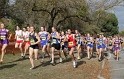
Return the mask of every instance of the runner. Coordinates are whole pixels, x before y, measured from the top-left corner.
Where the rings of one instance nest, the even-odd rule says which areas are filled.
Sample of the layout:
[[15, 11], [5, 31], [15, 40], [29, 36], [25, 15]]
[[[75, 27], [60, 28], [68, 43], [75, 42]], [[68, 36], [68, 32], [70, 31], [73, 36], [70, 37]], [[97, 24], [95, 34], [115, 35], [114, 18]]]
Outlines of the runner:
[[0, 41], [2, 46], [1, 50], [2, 52], [0, 62], [1, 65], [2, 63], [4, 58], [5, 52], [6, 54], [6, 49], [9, 43], [9, 39], [11, 38], [11, 34], [8, 39], [8, 34], [9, 30], [5, 28], [5, 26], [2, 22], [0, 32]]
[[97, 36], [95, 40], [96, 48], [97, 56], [99, 54], [97, 41], [99, 38], [99, 34], [97, 34]]
[[50, 49], [51, 43], [50, 38], [50, 34], [47, 30], [47, 28], [45, 28], [46, 33], [47, 31], [49, 38], [48, 36], [47, 43], [47, 51], [46, 51], [48, 55], [50, 58], [51, 61], [51, 56]]
[[98, 40], [97, 38], [97, 43], [98, 55], [98, 61], [101, 61], [103, 49], [104, 47], [103, 43], [104, 45], [103, 41], [104, 43], [104, 41], [101, 34], [100, 33]]
[[122, 48], [124, 51], [124, 37], [122, 37], [122, 42], [121, 40], [122, 44]]
[[51, 44], [52, 42], [51, 46], [52, 54], [52, 61], [50, 63], [54, 66], [55, 65], [54, 60], [54, 55], [55, 49], [56, 49], [60, 57], [60, 62], [62, 62], [62, 59], [60, 51], [60, 36], [58, 32], [57, 32], [55, 27], [52, 27], [52, 31], [51, 36], [52, 40]]
[[30, 45], [29, 38], [29, 34], [30, 34], [26, 29], [26, 27], [23, 28], [23, 33], [24, 45], [25, 46], [24, 49], [24, 54], [23, 58], [25, 58], [26, 53]]
[[68, 42], [64, 42], [65, 37], [66, 37], [63, 31], [61, 31], [61, 38], [60, 36], [61, 42], [61, 46], [62, 52], [63, 52], [66, 59], [68, 58], [68, 56], [66, 52], [67, 52], [68, 44]]
[[105, 36], [104, 37], [103, 33], [101, 33], [103, 40], [103, 50], [106, 51], [107, 51], [107, 40]]
[[75, 69], [77, 67], [77, 63], [74, 56], [74, 50], [76, 46], [76, 40], [75, 42], [76, 38], [75, 40], [75, 34], [70, 33], [72, 32], [69, 28], [68, 30], [68, 34], [65, 39], [64, 41], [68, 41], [68, 46], [69, 54], [71, 57], [73, 61], [73, 65]]
[[114, 55], [117, 56], [115, 58], [118, 62], [119, 58], [119, 54], [120, 48], [121, 46], [120, 41], [118, 36], [115, 36], [115, 39], [113, 41]]
[[40, 42], [40, 38], [36, 32], [35, 31], [35, 27], [34, 26], [30, 26], [30, 32], [29, 37], [30, 43], [29, 52], [29, 56], [32, 67], [29, 69], [34, 69], [33, 55], [34, 54], [35, 61], [36, 60], [38, 60], [38, 48], [39, 50], [38, 43]]
[[[48, 40], [50, 37], [48, 33], [48, 32], [45, 31], [44, 27], [41, 27], [41, 31], [39, 32], [40, 40], [40, 45], [42, 49], [42, 58], [41, 62], [44, 62], [44, 57], [47, 51], [46, 50], [47, 45], [48, 41]], [[48, 54], [50, 57], [49, 53]]]
[[24, 57], [24, 54], [22, 49], [23, 39], [23, 34], [22, 29], [21, 31], [19, 26], [16, 26], [15, 37], [16, 41], [15, 46], [15, 48], [19, 48], [21, 53], [21, 56]]
[[79, 30], [75, 30], [76, 37], [77, 45], [76, 43], [77, 47], [76, 45], [77, 49], [78, 56], [77, 59], [80, 60], [81, 59], [80, 55], [82, 48], [83, 45], [82, 42], [81, 34], [77, 31]]
[[91, 56], [89, 56], [93, 54], [93, 53], [92, 49], [93, 51], [93, 42], [94, 42], [92, 37], [91, 37], [89, 33], [88, 33], [86, 38], [87, 44], [87, 50], [88, 60], [90, 60]]
[[108, 43], [109, 49], [112, 53], [112, 37], [111, 35], [108, 39]]

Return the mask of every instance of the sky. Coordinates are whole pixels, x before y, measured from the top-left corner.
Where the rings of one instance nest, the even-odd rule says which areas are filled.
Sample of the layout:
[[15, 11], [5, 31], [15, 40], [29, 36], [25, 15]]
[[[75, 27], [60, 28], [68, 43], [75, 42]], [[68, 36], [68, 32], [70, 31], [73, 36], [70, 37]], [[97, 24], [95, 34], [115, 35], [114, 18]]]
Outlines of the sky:
[[115, 6], [113, 10], [115, 14], [118, 19], [119, 25], [118, 23], [119, 28], [119, 32], [120, 31], [124, 30], [124, 6], [116, 6], [116, 8]]

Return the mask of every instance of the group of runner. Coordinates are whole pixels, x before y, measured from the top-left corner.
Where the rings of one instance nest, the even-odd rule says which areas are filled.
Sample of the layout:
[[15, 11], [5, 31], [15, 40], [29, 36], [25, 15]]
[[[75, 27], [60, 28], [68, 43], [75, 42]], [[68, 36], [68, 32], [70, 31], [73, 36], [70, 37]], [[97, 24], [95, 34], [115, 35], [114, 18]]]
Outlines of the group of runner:
[[[48, 54], [49, 57], [52, 65], [55, 65], [54, 54], [56, 52], [57, 52], [60, 58], [60, 64], [63, 60], [63, 59], [61, 55], [62, 52], [67, 60], [68, 56], [72, 57], [73, 65], [75, 68], [77, 65], [77, 63], [74, 55], [74, 51], [77, 50], [77, 59], [80, 60], [82, 55], [86, 49], [87, 55], [87, 59], [89, 60], [93, 57], [94, 53], [94, 50], [95, 48], [98, 56], [98, 61], [101, 61], [104, 56], [103, 54], [105, 54], [102, 52], [106, 52], [109, 48], [110, 51], [114, 52], [113, 54], [115, 55], [117, 62], [119, 59], [119, 53], [121, 48], [124, 48], [124, 37], [120, 37], [116, 35], [116, 36], [105, 37], [103, 34], [99, 34], [95, 36], [89, 34], [83, 35], [77, 30], [73, 31], [73, 33], [71, 29], [69, 29], [66, 31], [65, 32], [63, 31], [58, 32], [55, 27], [52, 27], [52, 31], [51, 33], [47, 32], [46, 28], [44, 27], [40, 27], [40, 30], [42, 30], [38, 33], [36, 33], [35, 28], [36, 27], [32, 26], [23, 27], [23, 30], [21, 30], [19, 26], [16, 26], [15, 37], [16, 41], [15, 44], [15, 48], [19, 48], [21, 53], [22, 58], [25, 58], [27, 50], [29, 53], [29, 57], [31, 65], [31, 68], [29, 69], [33, 69], [35, 67], [34, 65], [34, 61], [32, 60], [38, 60], [39, 57], [38, 56], [39, 47], [42, 48], [42, 52], [41, 56], [42, 56], [41, 62], [44, 62], [45, 55]], [[1, 56], [0, 63], [2, 64], [4, 56], [4, 55], [6, 52], [6, 48], [9, 44], [9, 40], [11, 39], [12, 34], [8, 34], [9, 32], [9, 30], [5, 28], [5, 25], [3, 24], [1, 24], [0, 35], [0, 41], [2, 46], [1, 53], [2, 51]], [[24, 43], [24, 52], [22, 46]], [[11, 52], [14, 53], [14, 52], [15, 51]]]

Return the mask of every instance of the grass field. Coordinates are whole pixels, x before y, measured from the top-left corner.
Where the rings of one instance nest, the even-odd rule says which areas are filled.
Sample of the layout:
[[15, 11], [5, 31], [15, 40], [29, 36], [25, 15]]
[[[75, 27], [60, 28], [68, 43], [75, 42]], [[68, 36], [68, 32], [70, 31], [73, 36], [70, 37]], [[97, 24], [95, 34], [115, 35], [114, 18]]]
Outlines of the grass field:
[[[28, 56], [27, 54], [26, 59], [22, 59], [19, 53], [14, 56], [11, 54], [6, 54], [4, 60], [3, 64], [1, 65], [0, 66], [0, 79], [97, 79], [97, 76], [101, 68], [101, 66], [102, 62], [98, 62], [97, 59], [98, 58], [92, 58], [91, 60], [87, 60], [87, 58], [86, 57], [81, 59], [82, 60], [77, 60], [78, 64], [78, 67], [76, 68], [73, 67], [72, 62], [70, 58], [68, 60], [64, 60], [63, 63], [59, 63], [59, 60], [58, 55], [55, 55], [56, 64], [55, 66], [49, 65], [50, 61], [48, 57], [45, 58], [45, 62], [44, 63], [40, 63], [40, 60], [42, 59], [36, 60], [34, 60], [34, 61], [36, 68], [32, 70], [28, 69], [32, 66], [31, 65], [29, 61]], [[102, 75], [107, 79], [110, 79], [109, 73], [110, 73], [109, 71], [108, 62], [106, 62], [105, 68]]]

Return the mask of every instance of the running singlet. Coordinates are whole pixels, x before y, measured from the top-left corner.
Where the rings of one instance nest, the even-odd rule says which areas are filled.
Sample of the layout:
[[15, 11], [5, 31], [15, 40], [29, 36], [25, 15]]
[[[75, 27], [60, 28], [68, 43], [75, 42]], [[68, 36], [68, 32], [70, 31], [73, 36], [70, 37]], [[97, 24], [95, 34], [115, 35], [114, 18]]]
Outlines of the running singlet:
[[64, 42], [64, 37], [66, 36], [61, 36], [61, 45], [64, 45], [64, 43], [63, 40]]
[[4, 30], [0, 30], [0, 39], [2, 40], [6, 40], [7, 38], [7, 30], [5, 28]]
[[68, 36], [68, 47], [71, 48], [76, 46], [76, 43], [75, 38], [73, 34], [69, 35]]
[[29, 32], [27, 31], [25, 32], [23, 32], [24, 41], [29, 41]]
[[17, 38], [16, 36], [16, 40], [23, 40], [22, 36], [21, 38], [22, 34], [22, 30], [17, 30], [15, 31]]
[[47, 32], [43, 31], [45, 32], [39, 32], [40, 37], [41, 41], [47, 41], [48, 37], [48, 36]]
[[90, 37], [86, 37], [87, 43], [87, 44], [91, 44]]
[[81, 44], [81, 37], [79, 33], [77, 36], [76, 34], [77, 44]]
[[[52, 39], [52, 44], [59, 44], [60, 43], [59, 39], [53, 38]], [[54, 32], [50, 34], [52, 35], [50, 36], [55, 37], [56, 36], [56, 32]]]
[[34, 34], [30, 35], [32, 34], [29, 34], [29, 39], [30, 43], [34, 43], [38, 41], [38, 40], [35, 35], [35, 32]]
[[120, 41], [115, 39], [114, 44], [115, 47], [119, 47]]
[[103, 40], [103, 44], [106, 44], [106, 37], [104, 37]]
[[100, 39], [99, 37], [98, 42], [99, 44], [97, 45], [103, 45], [103, 39]]

